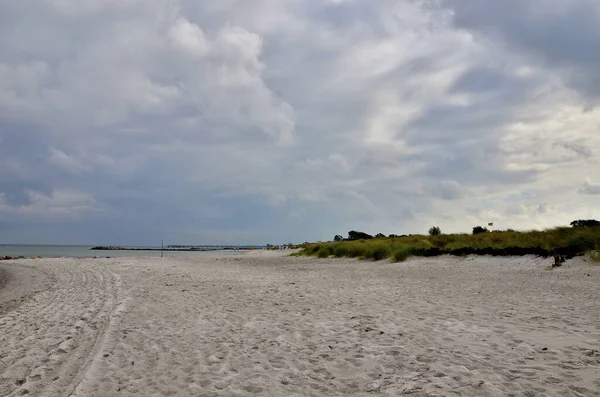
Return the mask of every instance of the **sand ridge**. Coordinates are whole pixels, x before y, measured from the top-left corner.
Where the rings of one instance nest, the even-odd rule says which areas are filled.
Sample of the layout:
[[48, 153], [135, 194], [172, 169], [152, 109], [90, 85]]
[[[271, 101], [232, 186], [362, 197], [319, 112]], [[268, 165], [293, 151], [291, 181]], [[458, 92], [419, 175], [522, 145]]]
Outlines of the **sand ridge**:
[[34, 264], [18, 261], [4, 261], [0, 263], [0, 315], [14, 309], [23, 303], [29, 300], [30, 297], [36, 293], [47, 289], [53, 281], [52, 274], [47, 272], [42, 268], [32, 265]]
[[279, 253], [253, 253], [249, 255], [195, 259], [173, 258], [57, 259], [13, 262], [12, 266], [24, 266], [44, 272], [49, 283], [18, 306], [0, 316], [0, 396], [24, 395], [47, 396], [176, 396], [323, 395], [510, 396], [594, 396], [600, 388], [600, 268], [575, 259], [562, 268], [547, 272], [548, 260], [530, 257], [500, 258], [483, 257], [414, 259], [401, 263], [286, 257]]

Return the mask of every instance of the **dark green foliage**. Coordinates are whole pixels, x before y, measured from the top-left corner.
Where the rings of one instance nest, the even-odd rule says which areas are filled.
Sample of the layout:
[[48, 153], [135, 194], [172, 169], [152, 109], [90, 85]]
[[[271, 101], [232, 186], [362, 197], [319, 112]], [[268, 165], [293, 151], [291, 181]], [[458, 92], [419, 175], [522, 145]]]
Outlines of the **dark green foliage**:
[[450, 244], [456, 241], [456, 235], [448, 234], [444, 235], [439, 235], [430, 237], [429, 240], [434, 247], [442, 248], [449, 244]]
[[371, 239], [374, 237], [366, 233], [352, 230], [348, 232], [348, 240], [352, 241], [356, 240], [365, 239]]
[[337, 242], [343, 241], [343, 237], [341, 235], [337, 235], [334, 237], [334, 241]]
[[474, 228], [473, 226], [472, 234], [475, 234], [486, 233], [490, 231], [486, 228], [479, 226], [475, 226]]
[[318, 254], [316, 255], [320, 258], [325, 258], [329, 257], [329, 255], [327, 251], [328, 250], [319, 250]]
[[557, 249], [556, 253], [570, 258], [587, 251], [595, 249], [598, 245], [600, 241], [592, 236], [584, 235], [578, 235], [580, 236], [575, 236], [569, 239], [566, 245]]
[[441, 230], [438, 226], [434, 226], [430, 228], [428, 232], [430, 236], [436, 236], [441, 234]]
[[348, 246], [348, 256], [351, 257], [359, 257], [364, 256], [365, 251], [367, 246], [366, 244], [362, 244], [359, 242], [357, 243], [349, 243]]
[[316, 244], [312, 245], [310, 245], [306, 248], [305, 249], [307, 253], [307, 254], [312, 255], [316, 254], [320, 249], [322, 245]]
[[447, 253], [457, 256], [476, 255], [505, 256], [514, 256], [533, 255], [545, 257], [549, 256], [552, 252], [539, 247], [524, 247], [512, 246], [510, 247], [505, 247], [501, 248], [491, 247], [476, 248], [472, 247], [461, 247], [447, 251]]
[[387, 258], [391, 253], [391, 248], [387, 245], [377, 245], [366, 252], [365, 256], [366, 258], [375, 260], [375, 261]]
[[335, 255], [335, 246], [331, 244], [320, 244], [319, 247], [318, 252], [317, 250], [316, 255], [320, 258], [326, 258], [330, 256]]
[[593, 227], [600, 226], [600, 221], [592, 219], [587, 219], [589, 220], [574, 220], [569, 224], [573, 227]]
[[394, 252], [393, 259], [397, 262], [402, 262], [409, 258], [411, 256], [412, 256], [414, 251], [412, 247], [404, 247], [399, 249], [398, 249]]
[[350, 247], [346, 245], [338, 244], [333, 250], [333, 254], [337, 257], [352, 257]]
[[387, 236], [383, 235], [385, 234], [379, 233], [374, 237], [377, 238], [384, 238]]

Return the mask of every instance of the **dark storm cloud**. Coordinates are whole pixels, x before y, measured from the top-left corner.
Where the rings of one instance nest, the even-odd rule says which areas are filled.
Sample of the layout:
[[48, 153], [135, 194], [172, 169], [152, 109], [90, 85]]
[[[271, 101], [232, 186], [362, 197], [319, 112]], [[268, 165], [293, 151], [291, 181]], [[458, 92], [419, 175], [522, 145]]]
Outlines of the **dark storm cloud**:
[[543, 0], [525, 1], [513, 0], [503, 1], [487, 0], [465, 3], [461, 1], [448, 0], [445, 3], [453, 7], [455, 14], [455, 22], [457, 26], [485, 36], [490, 42], [500, 41], [547, 68], [557, 70], [566, 81], [581, 93], [597, 102], [600, 97], [600, 78], [596, 72], [600, 66], [600, 52], [596, 51], [600, 36], [600, 5], [597, 1], [585, 0], [555, 1]]

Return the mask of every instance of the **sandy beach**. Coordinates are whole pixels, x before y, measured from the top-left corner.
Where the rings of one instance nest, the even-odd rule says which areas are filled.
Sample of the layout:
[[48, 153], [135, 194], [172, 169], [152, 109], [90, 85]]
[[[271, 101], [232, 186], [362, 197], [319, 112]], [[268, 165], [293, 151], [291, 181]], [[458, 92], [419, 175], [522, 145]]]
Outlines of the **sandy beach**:
[[403, 263], [289, 257], [277, 252], [254, 252], [247, 255], [201, 259], [165, 258], [55, 259], [7, 261], [0, 263], [0, 396], [330, 396], [393, 396], [407, 394], [415, 396], [599, 396], [600, 390], [600, 266], [592, 266], [579, 257], [552, 271], [545, 270], [552, 260], [530, 257], [450, 257], [411, 259]]

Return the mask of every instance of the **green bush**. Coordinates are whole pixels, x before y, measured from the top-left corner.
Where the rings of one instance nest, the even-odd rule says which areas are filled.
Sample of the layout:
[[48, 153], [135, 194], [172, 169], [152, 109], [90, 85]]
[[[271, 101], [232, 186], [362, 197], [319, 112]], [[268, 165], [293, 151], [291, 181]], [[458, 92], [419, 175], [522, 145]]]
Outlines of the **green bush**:
[[404, 261], [413, 255], [414, 250], [410, 247], [403, 247], [395, 251], [393, 257], [396, 262], [402, 262]]
[[376, 261], [384, 259], [390, 256], [391, 252], [391, 250], [390, 246], [386, 245], [379, 245], [372, 247], [365, 255], [366, 258], [375, 260]]
[[317, 244], [313, 244], [315, 245], [311, 245], [305, 249], [308, 255], [313, 255], [320, 251], [321, 245]]
[[472, 234], [477, 234], [486, 233], [490, 231], [488, 229], [481, 226], [475, 226], [474, 228], [473, 226]]
[[317, 257], [322, 258], [329, 258], [329, 256], [326, 251], [319, 251], [319, 254], [318, 252]]
[[333, 253], [336, 257], [348, 257], [353, 255], [350, 255], [351, 251], [349, 246], [345, 244], [339, 244], [334, 248]]
[[428, 232], [430, 236], [436, 236], [441, 234], [441, 230], [438, 226], [434, 226], [430, 228]]
[[564, 248], [564, 254], [569, 255], [577, 255], [577, 253], [582, 253], [593, 249], [596, 247], [597, 241], [591, 236], [584, 235], [580, 235], [573, 238], [569, 239], [567, 244]]
[[348, 249], [348, 256], [353, 257], [360, 257], [365, 255], [367, 246], [364, 241], [361, 241], [357, 242], [351, 242], [347, 243]]
[[600, 226], [600, 221], [592, 219], [587, 219], [589, 220], [575, 220], [570, 223], [571, 227], [596, 227]]
[[443, 248], [447, 245], [456, 241], [456, 237], [455, 235], [451, 235], [445, 234], [447, 235], [442, 235], [432, 236], [429, 241], [431, 242], [433, 246], [439, 248]]
[[330, 256], [328, 252], [328, 250], [324, 249], [318, 251], [317, 256], [320, 258], [328, 258]]

